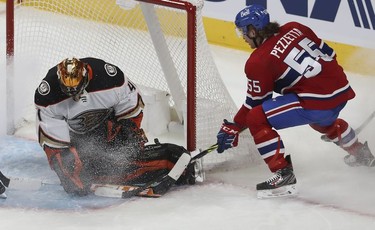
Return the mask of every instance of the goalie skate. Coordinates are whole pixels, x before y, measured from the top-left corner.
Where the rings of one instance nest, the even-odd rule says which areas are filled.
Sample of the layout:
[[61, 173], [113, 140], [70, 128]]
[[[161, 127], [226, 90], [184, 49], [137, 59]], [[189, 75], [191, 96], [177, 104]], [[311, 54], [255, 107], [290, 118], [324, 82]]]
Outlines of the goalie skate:
[[296, 187], [296, 179], [291, 166], [287, 167], [279, 170], [275, 172], [274, 176], [273, 176], [264, 182], [257, 185], [257, 192], [258, 190], [257, 197], [260, 198], [270, 198], [279, 197], [292, 196], [297, 195], [298, 191]]

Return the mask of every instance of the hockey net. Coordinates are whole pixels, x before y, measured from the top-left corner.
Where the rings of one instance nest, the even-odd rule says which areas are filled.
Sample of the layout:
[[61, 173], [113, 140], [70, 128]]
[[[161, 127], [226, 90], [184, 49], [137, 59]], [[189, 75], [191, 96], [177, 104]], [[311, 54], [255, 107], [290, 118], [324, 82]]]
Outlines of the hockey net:
[[[120, 0], [64, 0], [19, 0], [14, 3], [14, 40], [10, 39], [10, 43], [14, 42], [14, 53], [8, 53], [12, 59], [13, 73], [6, 75], [14, 75], [15, 128], [19, 129], [26, 124], [32, 124], [35, 119], [33, 104], [34, 91], [49, 69], [67, 57], [96, 57], [118, 65], [131, 80], [141, 87], [142, 93], [146, 94], [150, 91], [155, 90], [165, 97], [171, 114], [169, 124], [184, 125], [184, 144], [188, 150], [205, 149], [216, 142], [216, 135], [224, 118], [232, 119], [237, 110], [236, 106], [222, 81], [210, 51], [203, 26], [201, 11], [203, 6], [203, 0], [142, 0], [136, 1]], [[251, 136], [247, 133], [242, 134], [239, 147], [221, 154], [208, 154], [205, 158], [205, 165], [231, 164], [231, 167], [258, 161], [258, 157]], [[157, 113], [151, 114], [145, 109], [145, 117], [157, 116]], [[149, 131], [153, 123], [144, 128]], [[173, 126], [167, 126], [168, 131]]]

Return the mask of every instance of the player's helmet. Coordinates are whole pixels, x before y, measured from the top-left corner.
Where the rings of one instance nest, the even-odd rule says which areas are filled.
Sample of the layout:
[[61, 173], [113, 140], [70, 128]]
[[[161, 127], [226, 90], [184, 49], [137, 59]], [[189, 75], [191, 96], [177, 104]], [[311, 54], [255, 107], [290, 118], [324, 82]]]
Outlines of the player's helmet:
[[57, 72], [58, 78], [60, 85], [61, 90], [68, 96], [75, 96], [81, 94], [88, 84], [89, 80], [87, 68], [85, 63], [76, 58], [67, 58], [57, 65]]
[[250, 5], [241, 10], [236, 16], [235, 20], [235, 24], [236, 26], [242, 33], [247, 34], [248, 32], [248, 27], [249, 25], [253, 25], [257, 30], [261, 30], [262, 29], [270, 22], [270, 18], [268, 13], [266, 9], [263, 6], [254, 4], [255, 5]]

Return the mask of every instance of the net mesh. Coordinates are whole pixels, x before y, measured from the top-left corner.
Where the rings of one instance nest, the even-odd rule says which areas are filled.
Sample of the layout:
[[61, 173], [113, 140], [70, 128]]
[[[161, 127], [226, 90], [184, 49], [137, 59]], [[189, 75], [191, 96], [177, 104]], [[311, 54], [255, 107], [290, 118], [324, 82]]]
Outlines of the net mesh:
[[[170, 105], [174, 106], [177, 102], [173, 90], [174, 86], [167, 82], [165, 78], [165, 72], [160, 61], [171, 58], [177, 79], [184, 92], [180, 92], [186, 99], [187, 87], [187, 26], [187, 16], [184, 10], [141, 2], [126, 10], [118, 6], [115, 0], [24, 0], [15, 5], [15, 56], [16, 94], [15, 102], [23, 106], [15, 106], [23, 111], [16, 111], [18, 127], [25, 122], [33, 122], [35, 118], [33, 101], [25, 101], [25, 94], [33, 94], [39, 83], [49, 69], [67, 57], [97, 57], [118, 65], [133, 82], [146, 88], [153, 88], [171, 93]], [[216, 135], [223, 118], [232, 119], [237, 110], [236, 106], [223, 83], [213, 59], [206, 37], [203, 25], [201, 11], [204, 2], [200, 0], [189, 0], [193, 5], [197, 6], [197, 32], [196, 41], [196, 112], [197, 148], [204, 149], [216, 142]], [[222, 154], [210, 154], [205, 157], [205, 164], [216, 164], [236, 161], [233, 165], [259, 161], [257, 154], [249, 132], [241, 135], [240, 146]], [[151, 33], [164, 40], [167, 48], [167, 52], [158, 53]], [[145, 15], [160, 27], [160, 31], [152, 32], [145, 19]], [[27, 87], [20, 87], [26, 83]]]

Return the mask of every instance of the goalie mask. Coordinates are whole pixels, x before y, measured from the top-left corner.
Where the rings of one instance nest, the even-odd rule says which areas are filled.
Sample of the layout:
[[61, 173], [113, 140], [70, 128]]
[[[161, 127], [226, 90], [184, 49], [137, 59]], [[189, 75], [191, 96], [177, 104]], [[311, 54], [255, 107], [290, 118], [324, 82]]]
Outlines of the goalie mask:
[[61, 90], [68, 96], [77, 97], [82, 94], [84, 90], [87, 86], [89, 81], [88, 71], [85, 63], [76, 58], [67, 58], [57, 65], [57, 71], [58, 78]]

